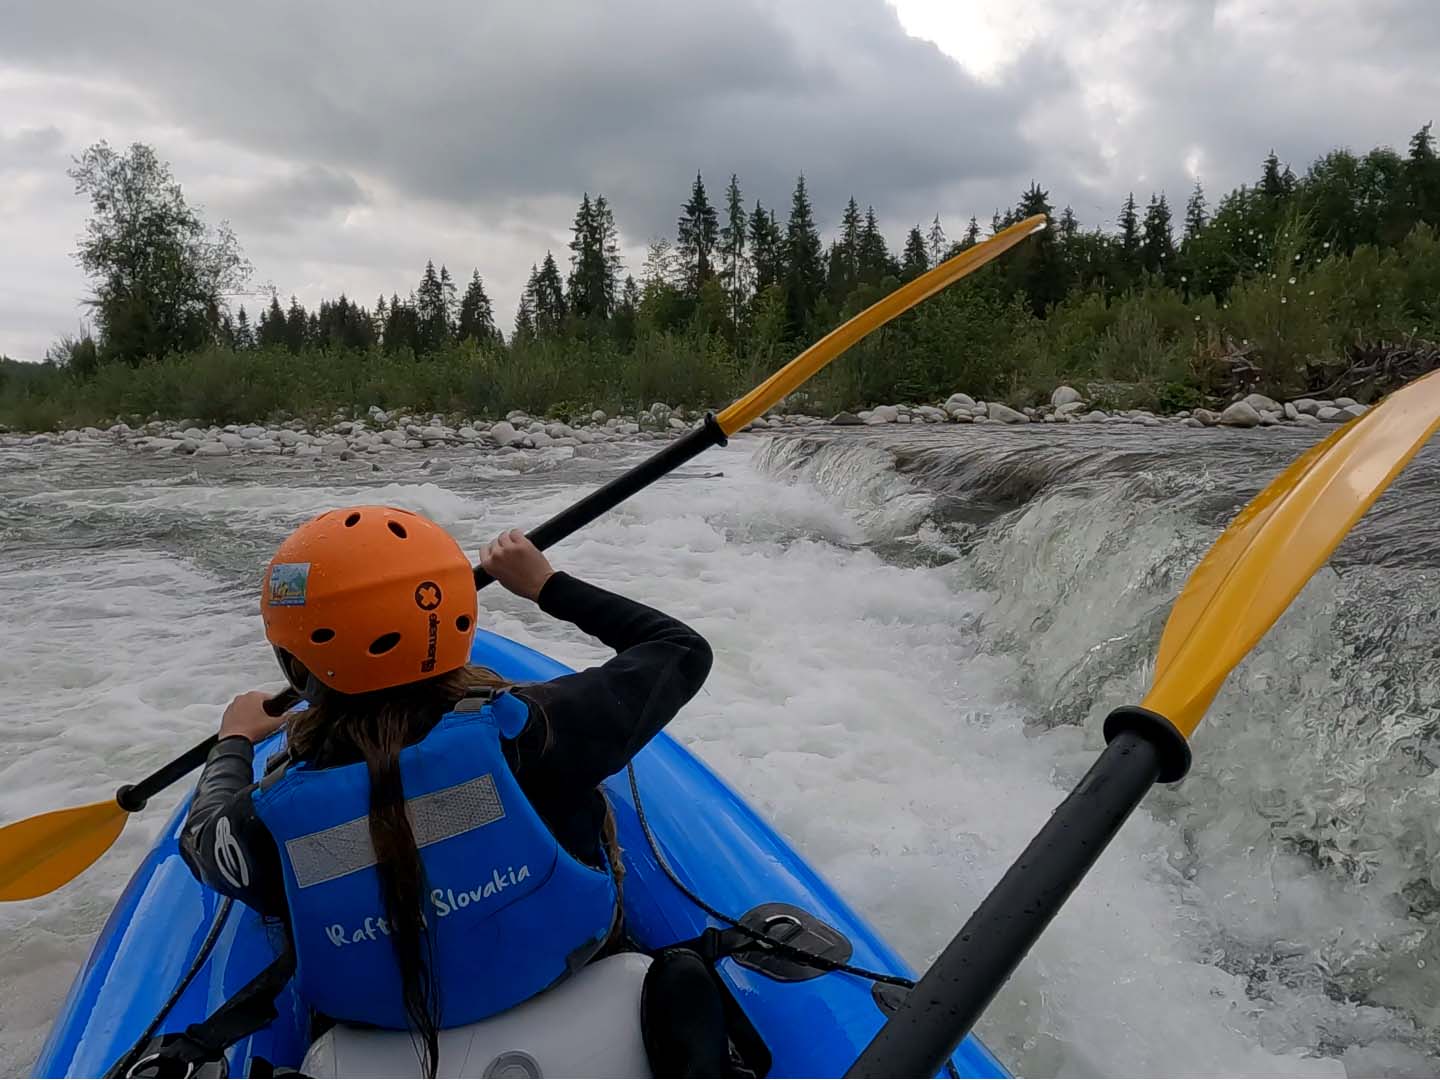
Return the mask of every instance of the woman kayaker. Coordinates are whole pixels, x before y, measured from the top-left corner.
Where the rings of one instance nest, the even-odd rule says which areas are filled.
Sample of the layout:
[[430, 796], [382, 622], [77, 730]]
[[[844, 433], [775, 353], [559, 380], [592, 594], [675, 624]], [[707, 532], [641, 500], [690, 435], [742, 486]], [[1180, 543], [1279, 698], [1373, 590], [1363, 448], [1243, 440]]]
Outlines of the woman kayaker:
[[492, 673], [467, 666], [477, 610], [471, 568], [461, 548], [443, 529], [419, 515], [387, 507], [364, 506], [325, 513], [302, 526], [282, 544], [269, 565], [261, 600], [266, 632], [289, 682], [312, 706], [289, 719], [286, 755], [253, 783], [253, 743], [278, 730], [260, 690], [242, 694], [227, 707], [184, 828], [181, 853], [201, 882], [287, 924], [296, 951], [298, 988], [309, 1006], [330, 1018], [416, 1032], [427, 1076], [435, 1074], [438, 1030], [483, 1019], [536, 994], [597, 956], [618, 928], [618, 860], [609, 808], [597, 785], [625, 766], [701, 687], [711, 667], [710, 647], [694, 630], [661, 613], [557, 571], [518, 530], [505, 533], [481, 551], [480, 563], [502, 586], [599, 639], [618, 654], [600, 666], [540, 684], [512, 686]]

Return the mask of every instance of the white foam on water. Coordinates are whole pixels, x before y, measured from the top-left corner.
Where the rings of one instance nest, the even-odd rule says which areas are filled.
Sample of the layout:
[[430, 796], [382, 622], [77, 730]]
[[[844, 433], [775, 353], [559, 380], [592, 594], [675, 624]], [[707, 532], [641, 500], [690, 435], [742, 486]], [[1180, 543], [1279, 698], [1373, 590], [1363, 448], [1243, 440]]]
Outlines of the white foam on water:
[[[919, 967], [935, 956], [1093, 758], [1098, 741], [1090, 728], [1047, 726], [1031, 690], [1058, 683], [1040, 656], [1009, 646], [1023, 604], [954, 567], [901, 567], [885, 562], [868, 544], [916, 525], [915, 501], [885, 481], [881, 507], [763, 476], [748, 461], [754, 440], [739, 440], [693, 467], [724, 476], [663, 481], [551, 552], [556, 566], [672, 613], [706, 634], [717, 656], [710, 682], [670, 729], [729, 780]], [[1373, 904], [1338, 908], [1334, 890], [1313, 872], [1223, 844], [1224, 819], [1211, 813], [1198, 820], [1165, 808], [1139, 811], [990, 1010], [980, 1031], [1010, 1068], [1033, 1075], [1339, 1075], [1352, 1071], [1415, 1071], [1416, 1056], [1378, 1016], [1363, 1047], [1352, 1038], [1364, 1016], [1301, 985], [1256, 999], [1243, 974], [1216, 961], [1216, 940], [1304, 940], [1306, 914], [1336, 919], [1344, 910], [1363, 933], [1378, 921]], [[7, 736], [0, 748], [0, 821], [101, 797], [212, 730], [230, 694], [277, 681], [252, 597], [172, 553], [129, 550], [104, 559], [56, 560], [42, 568], [0, 575], [0, 678], [6, 687]], [[471, 550], [503, 528], [536, 524], [582, 491], [551, 474], [462, 490], [459, 467], [436, 481], [298, 488], [269, 473], [246, 482], [45, 494], [80, 513], [93, 504], [274, 537], [326, 505], [384, 501], [435, 517]], [[101, 922], [169, 807], [159, 799], [96, 867], [52, 897], [0, 909], [0, 1072], [24, 1073]], [[578, 666], [604, 659], [605, 649], [494, 587], [481, 594], [481, 623]], [[1278, 915], [1270, 910], [1277, 876], [1310, 892]], [[1078, 614], [1051, 620], [1077, 643], [1087, 632]], [[1324, 1033], [1343, 1021], [1351, 1042], [1330, 1046]], [[1197, 843], [1213, 866], [1196, 874], [1188, 854]]]

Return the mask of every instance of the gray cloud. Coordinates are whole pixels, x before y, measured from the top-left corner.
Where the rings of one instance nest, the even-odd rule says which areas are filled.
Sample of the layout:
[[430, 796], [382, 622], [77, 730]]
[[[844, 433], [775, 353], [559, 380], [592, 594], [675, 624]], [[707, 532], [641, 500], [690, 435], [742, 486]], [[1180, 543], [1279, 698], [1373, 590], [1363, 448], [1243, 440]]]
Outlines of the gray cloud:
[[[1014, 16], [1024, 44], [982, 80], [929, 42], [909, 37], [883, 0], [695, 0], [681, 4], [440, 0], [404, 7], [252, 0], [241, 5], [51, 1], [0, 8], [0, 172], [0, 292], [0, 351], [38, 357], [48, 337], [35, 327], [70, 328], [85, 284], [68, 261], [84, 212], [63, 173], [67, 157], [98, 137], [152, 142], [212, 217], [229, 216], [263, 279], [310, 302], [343, 289], [355, 297], [408, 289], [429, 257], [463, 276], [478, 264], [502, 313], [510, 310], [528, 269], [549, 247], [561, 256], [579, 192], [605, 192], [614, 207], [634, 267], [649, 236], [669, 233], [697, 169], [717, 200], [732, 170], [747, 194], [785, 212], [796, 173], [805, 171], [822, 227], [833, 227], [846, 196], [875, 205], [895, 244], [908, 226], [940, 212], [954, 234], [967, 216], [1010, 205], [1033, 177], [1090, 225], [1110, 221], [1126, 191], [1166, 190], [1181, 203], [1197, 170], [1213, 196], [1252, 176], [1271, 145], [1299, 169], [1332, 145], [1401, 144], [1440, 102], [1440, 11], [1427, 0], [1266, 6], [1257, 0], [1033, 0]], [[971, 8], [945, 4], [941, 17], [964, 18]]]

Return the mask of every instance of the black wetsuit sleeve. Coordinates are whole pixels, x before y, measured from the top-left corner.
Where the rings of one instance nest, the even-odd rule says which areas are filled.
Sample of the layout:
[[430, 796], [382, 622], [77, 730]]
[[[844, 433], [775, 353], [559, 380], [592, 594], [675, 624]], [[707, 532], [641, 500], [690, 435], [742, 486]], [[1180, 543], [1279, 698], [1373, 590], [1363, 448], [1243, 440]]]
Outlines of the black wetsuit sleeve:
[[287, 912], [279, 854], [273, 837], [258, 816], [253, 805], [253, 745], [241, 735], [222, 739], [211, 751], [197, 784], [180, 840], [180, 853], [194, 875], [204, 884], [222, 894], [233, 897], [262, 914], [284, 917]]
[[569, 622], [618, 652], [614, 658], [599, 666], [520, 690], [518, 694], [532, 703], [532, 720], [520, 740], [520, 780], [534, 800], [547, 801], [545, 796], [592, 787], [624, 767], [677, 713], [699, 691], [710, 671], [713, 656], [706, 640], [685, 624], [656, 610], [559, 572], [549, 578], [537, 601], [543, 612]]

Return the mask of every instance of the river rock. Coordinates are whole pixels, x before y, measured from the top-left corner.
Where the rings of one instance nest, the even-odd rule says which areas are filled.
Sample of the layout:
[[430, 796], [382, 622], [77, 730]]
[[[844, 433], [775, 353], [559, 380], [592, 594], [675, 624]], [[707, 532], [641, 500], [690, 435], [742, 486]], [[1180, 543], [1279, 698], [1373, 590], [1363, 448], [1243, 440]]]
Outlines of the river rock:
[[1284, 418], [1290, 421], [1295, 421], [1301, 415], [1295, 402], [1285, 402], [1283, 408]]
[[941, 422], [946, 419], [946, 414], [944, 410], [931, 406], [920, 406], [915, 409], [914, 413], [926, 421], [932, 423]]
[[[150, 450], [158, 452], [170, 452], [175, 450], [180, 444], [182, 440], [152, 436], [142, 440], [141, 445]], [[50, 437], [46, 436], [45, 441], [50, 442]]]
[[229, 450], [234, 450], [243, 448], [245, 439], [237, 433], [225, 431], [221, 433], [218, 437], [217, 441], [224, 445]]
[[1260, 424], [1260, 416], [1257, 410], [1245, 400], [1233, 403], [1221, 413], [1219, 423], [1226, 426], [1245, 428], [1252, 428]]
[[406, 433], [398, 429], [392, 429], [381, 433], [378, 441], [371, 439], [367, 441], [371, 446], [377, 448], [381, 445], [388, 445], [402, 448], [408, 440]]
[[1316, 416], [1322, 403], [1316, 399], [1306, 398], [1302, 398], [1296, 400], [1292, 403], [1298, 414]]
[[1192, 416], [1181, 419], [1181, 425], [1186, 427], [1195, 428], [1204, 428], [1206, 425], [1200, 420]]
[[524, 410], [517, 409], [507, 412], [505, 419], [513, 424], [519, 421], [527, 421], [530, 419], [528, 414]]
[[672, 415], [668, 421], [668, 426], [670, 430], [677, 431], [682, 431], [687, 430], [688, 426], [685, 420]]
[[1109, 415], [1103, 411], [1099, 410], [1093, 410], [1084, 414], [1075, 417], [1076, 422], [1085, 423], [1104, 423], [1110, 419]]
[[1242, 400], [1258, 413], [1270, 412], [1277, 414], [1281, 413], [1281, 407], [1279, 403], [1264, 395], [1257, 393], [1251, 393]]
[[426, 446], [445, 442], [450, 432], [448, 428], [432, 425], [421, 429], [419, 437]]
[[199, 444], [195, 451], [196, 456], [209, 457], [217, 457], [228, 456], [232, 449], [226, 444], [219, 441], [207, 441]]
[[296, 447], [301, 443], [301, 438], [299, 434], [293, 430], [287, 429], [283, 429], [278, 434], [278, 438], [279, 444], [283, 447]]
[[199, 445], [198, 441], [187, 438], [180, 441], [175, 448], [175, 453], [190, 455], [197, 451]]
[[1062, 406], [1068, 405], [1083, 404], [1083, 399], [1078, 391], [1067, 385], [1061, 385], [1052, 392], [1050, 402], [1052, 406], [1058, 409]]
[[887, 405], [880, 405], [870, 411], [870, 416], [865, 419], [865, 423], [872, 425], [892, 423], [898, 420], [899, 412], [898, 407]]
[[1323, 423], [1342, 423], [1350, 419], [1350, 415], [1343, 410], [1331, 406], [1321, 407], [1317, 414], [1317, 418]]
[[334, 431], [339, 434], [346, 435], [350, 434], [354, 429], [354, 423], [351, 421], [343, 421], [334, 425]]
[[1343, 409], [1355, 406], [1359, 403], [1354, 399], [1349, 397], [1339, 397], [1334, 400], [1334, 407]]
[[1316, 416], [1305, 413], [1301, 413], [1297, 418], [1297, 422], [1302, 426], [1320, 426], [1321, 422]]
[[544, 429], [545, 433], [553, 439], [567, 438], [573, 435], [572, 429], [566, 424], [557, 422], [546, 425]]
[[1082, 413], [1086, 410], [1086, 403], [1080, 400], [1075, 400], [1059, 404], [1055, 410], [1055, 415], [1062, 417], [1067, 417]]
[[323, 452], [322, 448], [318, 446], [307, 444], [297, 445], [294, 455], [298, 458], [311, 458], [320, 457]]
[[951, 395], [944, 403], [944, 408], [949, 411], [958, 406], [962, 406], [968, 409], [972, 409], [976, 404], [975, 400], [968, 395], [963, 393], [958, 392]]
[[1364, 415], [1368, 410], [1368, 406], [1360, 404], [1353, 404], [1343, 407], [1342, 411], [1346, 412], [1353, 418]]
[[345, 439], [341, 438], [332, 438], [325, 441], [321, 446], [322, 453], [328, 456], [342, 457], [349, 449], [348, 445]]
[[1192, 417], [1200, 421], [1203, 426], [1216, 426], [1220, 421], [1220, 414], [1208, 409], [1200, 408], [1193, 409]]
[[968, 410], [957, 410], [949, 414], [951, 422], [964, 424], [973, 423], [975, 418]]
[[240, 429], [239, 433], [242, 438], [248, 440], [253, 440], [263, 438], [267, 435], [265, 429], [254, 425], [250, 425]]
[[596, 409], [590, 415], [590, 421], [595, 424], [605, 424], [608, 418], [606, 413], [602, 410]]
[[1280, 414], [1268, 411], [1260, 412], [1259, 425], [1263, 427], [1276, 426], [1280, 421]]
[[554, 439], [543, 430], [529, 433], [526, 438], [532, 447], [537, 448], [547, 447], [553, 444]]
[[1023, 424], [1029, 422], [1029, 418], [1022, 413], [998, 403], [990, 403], [987, 414], [989, 419], [996, 422], [1008, 424]]

